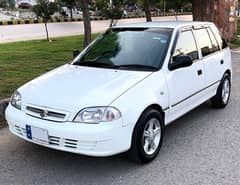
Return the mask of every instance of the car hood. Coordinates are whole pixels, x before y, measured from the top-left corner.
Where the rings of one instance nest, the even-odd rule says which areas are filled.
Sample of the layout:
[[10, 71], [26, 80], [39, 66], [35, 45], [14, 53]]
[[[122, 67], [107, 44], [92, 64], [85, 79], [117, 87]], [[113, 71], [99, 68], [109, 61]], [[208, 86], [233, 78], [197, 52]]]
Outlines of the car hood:
[[46, 107], [67, 111], [74, 114], [82, 109], [82, 108], [94, 106], [107, 106], [113, 101], [130, 88], [145, 78], [153, 72], [132, 71], [97, 68], [79, 66], [67, 64], [45, 74], [29, 82], [20, 88], [19, 91], [22, 95], [23, 105], [29, 104]]

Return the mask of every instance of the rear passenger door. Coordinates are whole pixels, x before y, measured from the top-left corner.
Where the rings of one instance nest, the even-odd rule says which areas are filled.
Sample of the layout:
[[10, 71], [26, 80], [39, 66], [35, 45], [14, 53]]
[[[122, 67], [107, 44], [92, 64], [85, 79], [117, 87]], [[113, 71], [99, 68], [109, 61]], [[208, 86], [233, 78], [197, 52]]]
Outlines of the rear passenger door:
[[200, 48], [202, 57], [202, 61], [204, 66], [205, 86], [208, 87], [214, 85], [219, 82], [219, 81], [222, 77], [223, 73], [221, 72], [222, 70], [221, 66], [224, 62], [223, 57], [223, 53], [222, 53], [219, 45], [212, 31], [209, 27], [206, 28], [196, 29], [195, 32], [199, 48]]

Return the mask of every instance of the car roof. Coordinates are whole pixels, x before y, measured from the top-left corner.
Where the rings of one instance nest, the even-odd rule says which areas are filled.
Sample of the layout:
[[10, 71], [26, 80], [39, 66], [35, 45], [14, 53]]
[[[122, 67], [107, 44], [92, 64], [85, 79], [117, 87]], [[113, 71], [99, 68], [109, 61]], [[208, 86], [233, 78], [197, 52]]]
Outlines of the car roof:
[[138, 23], [124, 24], [120, 24], [112, 27], [115, 28], [172, 28], [174, 29], [182, 27], [195, 26], [204, 26], [214, 24], [210, 22], [206, 22], [190, 21], [158, 21], [154, 22], [142, 22]]

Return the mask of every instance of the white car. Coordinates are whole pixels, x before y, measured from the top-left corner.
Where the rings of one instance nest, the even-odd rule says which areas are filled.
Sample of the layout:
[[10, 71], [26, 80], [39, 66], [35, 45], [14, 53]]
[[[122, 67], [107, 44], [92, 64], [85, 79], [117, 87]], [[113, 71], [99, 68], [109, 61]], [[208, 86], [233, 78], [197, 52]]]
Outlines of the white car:
[[210, 99], [213, 107], [224, 108], [228, 103], [230, 97], [232, 73], [230, 49], [220, 35], [214, 24], [206, 22], [159, 22], [130, 24], [111, 28], [101, 35], [74, 59], [72, 63], [61, 66], [29, 82], [21, 87], [12, 95], [11, 102], [6, 111], [6, 118], [8, 122], [10, 131], [21, 138], [40, 145], [59, 150], [91, 156], [109, 156], [128, 151], [129, 156], [132, 160], [145, 163], [154, 159], [160, 150], [165, 126], [206, 101]]

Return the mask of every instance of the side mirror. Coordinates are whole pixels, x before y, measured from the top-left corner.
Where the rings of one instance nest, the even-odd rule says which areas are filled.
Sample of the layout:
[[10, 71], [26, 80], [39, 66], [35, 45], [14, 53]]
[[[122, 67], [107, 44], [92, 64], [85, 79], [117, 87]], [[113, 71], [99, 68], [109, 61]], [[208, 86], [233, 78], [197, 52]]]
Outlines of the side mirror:
[[73, 50], [73, 59], [77, 57], [80, 53], [80, 51], [78, 50]]
[[187, 67], [192, 65], [193, 63], [193, 61], [191, 57], [186, 55], [179, 55], [181, 56], [177, 56], [172, 58], [172, 62], [169, 65], [169, 70], [171, 71], [181, 68]]

